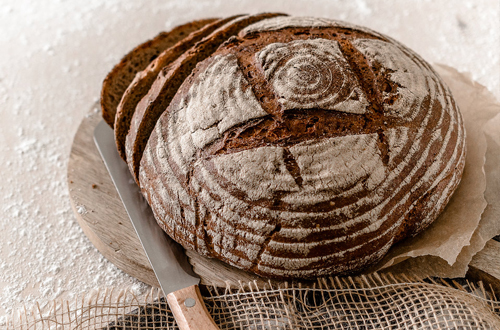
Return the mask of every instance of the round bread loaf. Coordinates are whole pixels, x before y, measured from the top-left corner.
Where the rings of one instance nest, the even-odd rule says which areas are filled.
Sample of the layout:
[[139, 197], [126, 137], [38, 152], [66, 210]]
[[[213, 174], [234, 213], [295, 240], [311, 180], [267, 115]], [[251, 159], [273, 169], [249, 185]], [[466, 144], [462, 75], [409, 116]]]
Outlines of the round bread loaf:
[[361, 27], [326, 19], [291, 17], [275, 17], [254, 23], [230, 38], [207, 58], [200, 62], [183, 83], [158, 121], [149, 139], [140, 163], [139, 181], [159, 223], [170, 236], [185, 247], [263, 276], [278, 278], [309, 278], [317, 276], [352, 273], [367, 267], [381, 259], [392, 245], [423, 230], [439, 216], [460, 181], [465, 161], [465, 133], [462, 118], [450, 92], [430, 65], [409, 49], [388, 37]]

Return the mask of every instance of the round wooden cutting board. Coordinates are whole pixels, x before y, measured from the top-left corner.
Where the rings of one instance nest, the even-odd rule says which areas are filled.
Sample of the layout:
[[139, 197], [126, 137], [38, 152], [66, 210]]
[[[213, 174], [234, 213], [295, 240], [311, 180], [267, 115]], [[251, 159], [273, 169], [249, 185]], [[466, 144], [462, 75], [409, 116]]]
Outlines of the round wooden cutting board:
[[[119, 268], [130, 275], [150, 285], [159, 287], [157, 280], [111, 179], [94, 143], [93, 136], [94, 129], [101, 120], [100, 108], [97, 104], [83, 120], [78, 129], [73, 142], [68, 165], [68, 182], [70, 199], [78, 222], [89, 239], [102, 254]], [[267, 280], [225, 264], [217, 260], [203, 257], [191, 250], [186, 252], [195, 273], [200, 276], [202, 284], [223, 287], [231, 286], [235, 288], [244, 283], [253, 282], [257, 287], [262, 288], [270, 284], [275, 285], [281, 284], [285, 282], [273, 280]], [[484, 250], [479, 253], [473, 258], [467, 277], [474, 280], [485, 280], [500, 292], [500, 262], [497, 257], [500, 253], [500, 243], [492, 240], [486, 246]], [[300, 286], [310, 286], [317, 281], [301, 281]]]

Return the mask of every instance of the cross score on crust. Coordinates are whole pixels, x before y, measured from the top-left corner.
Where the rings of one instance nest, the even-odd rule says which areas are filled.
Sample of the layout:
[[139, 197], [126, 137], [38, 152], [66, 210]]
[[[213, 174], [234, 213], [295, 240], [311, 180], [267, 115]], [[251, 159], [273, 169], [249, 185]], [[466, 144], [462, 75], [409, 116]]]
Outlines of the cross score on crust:
[[[395, 241], [427, 226], [443, 208], [459, 181], [465, 153], [463, 128], [461, 118], [447, 89], [428, 65], [412, 52], [391, 40], [357, 29], [330, 26], [309, 28], [289, 27], [286, 32], [269, 30], [257, 34], [247, 31], [229, 40], [211, 57], [198, 65], [195, 73], [187, 79], [156, 126], [141, 163], [141, 186], [164, 229], [187, 248], [193, 248], [206, 255], [215, 256], [233, 265], [267, 276], [287, 277], [294, 276], [304, 277], [347, 272], [363, 267], [379, 259]], [[419, 223], [408, 221], [418, 216]]]

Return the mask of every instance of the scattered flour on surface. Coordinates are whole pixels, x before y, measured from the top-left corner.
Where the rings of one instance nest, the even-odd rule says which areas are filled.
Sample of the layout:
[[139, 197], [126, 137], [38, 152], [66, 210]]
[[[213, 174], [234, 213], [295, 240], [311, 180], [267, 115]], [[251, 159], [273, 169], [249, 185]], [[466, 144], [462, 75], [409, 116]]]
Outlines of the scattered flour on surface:
[[[417, 51], [428, 61], [445, 63], [462, 71], [472, 72], [472, 76], [500, 97], [500, 43], [499, 1], [495, 0], [437, 1], [390, 2], [383, 0], [345, 2], [341, 1], [320, 0], [313, 3], [305, 0], [287, 1], [244, 0], [232, 5], [224, 1], [201, 0], [195, 3], [181, 0], [163, 1], [158, 0], [148, 1], [88, 0], [37, 2], [26, 3], [15, 0], [4, 0], [0, 9], [0, 89], [0, 167], [4, 176], [0, 185], [0, 312], [0, 326], [6, 321], [5, 316], [24, 304], [29, 308], [38, 302], [43, 309], [54, 298], [70, 299], [93, 289], [115, 286], [119, 288], [131, 287], [138, 294], [144, 294], [148, 287], [120, 270], [104, 258], [92, 245], [78, 226], [70, 204], [66, 179], [67, 163], [73, 137], [81, 120], [98, 99], [103, 78], [116, 62], [130, 49], [161, 31], [190, 20], [203, 17], [219, 17], [242, 12], [277, 11], [300, 15], [336, 18], [367, 26], [391, 36]], [[92, 205], [81, 205], [78, 211], [86, 212]]]

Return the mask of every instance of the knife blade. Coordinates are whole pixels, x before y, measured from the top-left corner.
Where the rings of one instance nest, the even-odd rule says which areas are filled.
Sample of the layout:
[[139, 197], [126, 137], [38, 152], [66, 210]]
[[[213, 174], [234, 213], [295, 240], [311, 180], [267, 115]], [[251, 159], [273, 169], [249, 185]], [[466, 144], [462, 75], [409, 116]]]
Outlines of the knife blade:
[[94, 130], [94, 141], [120, 197], [130, 219], [142, 245], [163, 292], [167, 296], [167, 300], [178, 324], [181, 329], [218, 329], [203, 302], [198, 286], [200, 280], [192, 270], [182, 246], [169, 237], [158, 224], [151, 209], [129, 171], [127, 164], [121, 159], [116, 148], [113, 131], [105, 122], [101, 121]]

